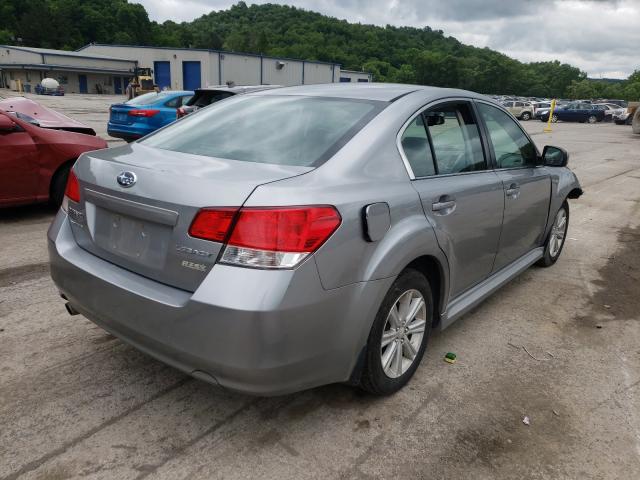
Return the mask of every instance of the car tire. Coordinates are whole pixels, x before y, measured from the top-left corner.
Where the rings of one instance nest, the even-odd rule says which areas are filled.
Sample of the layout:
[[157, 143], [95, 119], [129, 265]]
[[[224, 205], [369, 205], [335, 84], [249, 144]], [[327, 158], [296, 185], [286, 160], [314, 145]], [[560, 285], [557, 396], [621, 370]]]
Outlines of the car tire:
[[556, 123], [558, 122], [558, 118], [556, 114], [552, 115], [551, 120], [552, 123]]
[[528, 112], [524, 112], [521, 117], [522, 120], [527, 121], [531, 119], [531, 114]]
[[49, 196], [50, 203], [57, 207], [61, 205], [66, 187], [69, 172], [74, 162], [70, 162], [60, 168], [54, 175], [51, 182], [50, 193], [50, 198]]
[[[362, 390], [377, 395], [389, 395], [399, 390], [406, 384], [416, 371], [424, 354], [433, 322], [434, 307], [431, 288], [427, 278], [420, 272], [410, 268], [403, 271], [394, 282], [384, 298], [373, 323], [366, 346], [365, 363], [359, 385]], [[411, 317], [411, 306], [418, 311]], [[421, 299], [422, 304], [418, 309], [418, 303]]]
[[[556, 213], [552, 227], [544, 246], [544, 253], [542, 258], [536, 264], [542, 267], [549, 267], [556, 263], [562, 251], [566, 238], [569, 222], [569, 206], [567, 201], [565, 200], [562, 205]], [[562, 218], [564, 218], [564, 223], [562, 223]]]
[[591, 124], [594, 124], [598, 122], [598, 120], [596, 116], [595, 115], [591, 115], [587, 118], [587, 122]]

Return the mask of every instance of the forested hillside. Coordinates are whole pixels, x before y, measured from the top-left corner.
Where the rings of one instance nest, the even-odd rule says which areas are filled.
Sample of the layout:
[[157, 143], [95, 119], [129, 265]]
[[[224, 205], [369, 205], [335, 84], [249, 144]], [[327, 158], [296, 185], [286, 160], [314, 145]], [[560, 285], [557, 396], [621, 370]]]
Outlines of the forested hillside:
[[[122, 0], [1, 0], [0, 5], [0, 43], [64, 49], [76, 49], [90, 42], [222, 49], [280, 56], [338, 62], [346, 69], [365, 70], [373, 73], [376, 81], [387, 81], [457, 87], [488, 93], [505, 93], [525, 95], [564, 97], [577, 90], [582, 93], [591, 82], [578, 68], [557, 62], [523, 63], [488, 48], [478, 48], [466, 45], [436, 29], [352, 24], [345, 21], [293, 7], [269, 4], [248, 6], [242, 1], [228, 9], [210, 13], [190, 22], [177, 23], [169, 21], [159, 24], [150, 20], [143, 6]], [[606, 83], [599, 86], [597, 91], [604, 96], [626, 96], [627, 84]]]

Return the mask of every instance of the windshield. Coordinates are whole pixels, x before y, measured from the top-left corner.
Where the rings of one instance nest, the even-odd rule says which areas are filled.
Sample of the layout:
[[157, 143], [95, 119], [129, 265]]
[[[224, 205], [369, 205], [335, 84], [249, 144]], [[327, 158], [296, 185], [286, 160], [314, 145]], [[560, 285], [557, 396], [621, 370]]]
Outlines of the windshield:
[[302, 166], [316, 166], [327, 160], [380, 111], [384, 103], [380, 102], [346, 99], [291, 96], [261, 96], [239, 95], [222, 102], [216, 103], [142, 140], [145, 145], [178, 152], [221, 158], [262, 163]]
[[149, 105], [168, 98], [173, 93], [165, 92], [151, 92], [139, 96], [125, 102], [125, 104], [130, 105]]

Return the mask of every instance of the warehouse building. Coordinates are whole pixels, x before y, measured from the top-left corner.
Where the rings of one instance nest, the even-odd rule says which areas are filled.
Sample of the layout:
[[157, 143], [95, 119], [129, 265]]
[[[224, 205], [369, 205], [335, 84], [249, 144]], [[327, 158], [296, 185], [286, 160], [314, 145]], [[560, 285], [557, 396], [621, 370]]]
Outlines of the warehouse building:
[[25, 91], [30, 91], [45, 78], [56, 78], [67, 92], [78, 93], [122, 93], [130, 76], [137, 63], [135, 60], [112, 57], [104, 55], [27, 47], [5, 46], [0, 46], [0, 87], [17, 90], [20, 81]]
[[24, 47], [0, 46], [0, 87], [15, 88], [15, 82], [19, 79], [25, 86], [34, 87], [44, 76], [58, 79], [68, 93], [104, 93], [119, 94], [124, 92], [134, 67], [147, 67], [152, 69], [155, 82], [161, 89], [190, 90], [203, 86], [233, 83], [237, 85], [293, 85], [327, 83], [343, 81], [366, 82], [372, 81], [370, 73], [341, 70], [339, 64], [206, 49], [195, 49], [95, 44], [89, 44], [75, 52], [71, 52]]

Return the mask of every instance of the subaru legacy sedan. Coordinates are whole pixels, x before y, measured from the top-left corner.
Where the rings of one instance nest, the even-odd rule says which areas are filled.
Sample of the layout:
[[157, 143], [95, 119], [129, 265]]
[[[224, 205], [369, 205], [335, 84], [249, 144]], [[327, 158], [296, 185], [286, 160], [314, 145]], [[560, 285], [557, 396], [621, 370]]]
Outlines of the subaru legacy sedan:
[[366, 84], [330, 84], [274, 89], [232, 97], [193, 114], [133, 144], [81, 155], [70, 174], [65, 200], [48, 233], [51, 274], [71, 314], [79, 313], [142, 351], [197, 378], [233, 390], [260, 395], [276, 395], [336, 382], [353, 384], [375, 394], [390, 394], [405, 385], [420, 365], [432, 328], [443, 329], [532, 264], [548, 267], [556, 262], [564, 246], [569, 220], [569, 200], [583, 193], [575, 175], [567, 167], [567, 152], [547, 145], [541, 153], [513, 116], [486, 97], [468, 91], [406, 85]]

